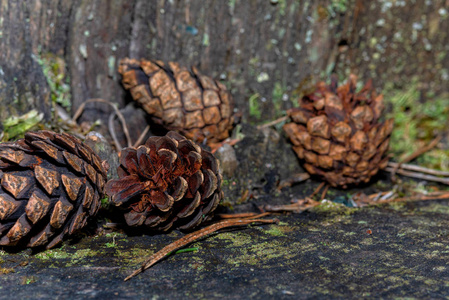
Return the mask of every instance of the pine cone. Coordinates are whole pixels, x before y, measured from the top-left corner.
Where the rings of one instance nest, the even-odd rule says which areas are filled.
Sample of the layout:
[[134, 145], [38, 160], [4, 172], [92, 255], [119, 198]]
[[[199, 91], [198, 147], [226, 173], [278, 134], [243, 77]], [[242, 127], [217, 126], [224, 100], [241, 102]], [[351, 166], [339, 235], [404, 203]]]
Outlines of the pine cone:
[[206, 137], [208, 142], [216, 142], [226, 139], [233, 124], [233, 99], [223, 84], [199, 73], [199, 71], [193, 66], [190, 71], [176, 63], [172, 62], [166, 64], [162, 62], [143, 59], [139, 61], [126, 58], [121, 60], [119, 70], [123, 77], [122, 82], [125, 88], [130, 90], [132, 96], [152, 118], [155, 123], [160, 124], [169, 130], [174, 130], [195, 141], [202, 142]]
[[58, 244], [68, 235], [73, 234], [86, 225], [88, 217], [95, 215], [99, 208], [103, 189], [106, 179], [106, 173], [98, 156], [87, 146], [75, 137], [64, 133], [60, 134], [48, 131], [25, 133], [25, 138], [14, 142], [0, 143], [0, 245], [9, 246], [26, 246], [30, 247], [45, 246], [51, 248]]
[[383, 122], [378, 121], [384, 108], [382, 95], [377, 95], [372, 88], [370, 80], [359, 92], [356, 92], [356, 76], [351, 75], [347, 83], [339, 87], [334, 77], [329, 87], [323, 82], [318, 83], [316, 91], [309, 95], [304, 96], [299, 102], [300, 106], [289, 111], [289, 116], [293, 122], [284, 125], [284, 129], [293, 144], [293, 148], [300, 159], [305, 161], [304, 166], [309, 173], [324, 177], [333, 186], [339, 186], [345, 188], [349, 185], [368, 181], [381, 169], [386, 167], [387, 161], [385, 154], [388, 148], [390, 137], [393, 127], [393, 118]]
[[107, 183], [105, 189], [113, 204], [123, 209], [126, 222], [129, 226], [143, 226], [158, 231], [166, 231], [171, 228], [190, 229], [198, 225], [209, 217], [223, 197], [221, 189], [222, 176], [219, 172], [219, 162], [211, 153], [202, 149], [193, 142], [174, 132], [169, 132], [165, 137], [150, 137], [145, 144], [136, 148], [124, 148], [120, 154], [120, 165], [118, 169], [119, 179], [111, 180]]

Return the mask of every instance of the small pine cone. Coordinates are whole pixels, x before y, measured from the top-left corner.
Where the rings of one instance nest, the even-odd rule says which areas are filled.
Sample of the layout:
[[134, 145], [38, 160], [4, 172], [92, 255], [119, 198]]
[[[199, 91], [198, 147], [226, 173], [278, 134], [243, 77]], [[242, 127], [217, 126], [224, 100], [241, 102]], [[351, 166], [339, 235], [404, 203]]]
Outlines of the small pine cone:
[[383, 122], [379, 121], [384, 108], [382, 95], [377, 95], [372, 88], [370, 80], [359, 92], [356, 92], [356, 76], [351, 75], [347, 83], [339, 87], [334, 77], [329, 87], [323, 82], [318, 83], [316, 91], [303, 97], [299, 102], [299, 108], [294, 108], [288, 112], [292, 122], [285, 124], [284, 129], [293, 144], [293, 148], [300, 159], [304, 161], [304, 167], [310, 174], [322, 176], [333, 186], [339, 186], [345, 188], [350, 185], [366, 182], [388, 163], [385, 154], [388, 148], [390, 137], [393, 127], [393, 118]]
[[219, 162], [211, 153], [202, 149], [193, 142], [172, 131], [163, 137], [150, 137], [145, 144], [136, 148], [124, 148], [120, 154], [120, 165], [118, 169], [119, 179], [111, 180], [106, 184], [105, 190], [114, 205], [123, 208], [126, 222], [129, 226], [143, 226], [156, 231], [166, 231], [172, 228], [185, 230], [193, 228], [211, 216], [223, 196], [221, 189], [222, 176], [219, 172]]
[[48, 249], [60, 243], [64, 237], [73, 234], [86, 225], [88, 217], [95, 215], [100, 207], [100, 201], [106, 178], [106, 172], [98, 156], [87, 146], [75, 137], [64, 133], [60, 134], [48, 131], [27, 132], [24, 139], [0, 144], [0, 245], [7, 246], [22, 246], [33, 247], [44, 246]]
[[208, 142], [214, 143], [226, 139], [233, 124], [233, 99], [223, 84], [203, 75], [194, 67], [189, 70], [172, 61], [165, 65], [162, 61], [139, 60], [125, 58], [120, 61], [119, 72], [123, 77], [122, 82], [125, 88], [130, 90], [132, 96], [151, 117], [154, 122], [161, 125], [167, 129], [176, 131], [195, 141], [202, 142], [206, 137]]

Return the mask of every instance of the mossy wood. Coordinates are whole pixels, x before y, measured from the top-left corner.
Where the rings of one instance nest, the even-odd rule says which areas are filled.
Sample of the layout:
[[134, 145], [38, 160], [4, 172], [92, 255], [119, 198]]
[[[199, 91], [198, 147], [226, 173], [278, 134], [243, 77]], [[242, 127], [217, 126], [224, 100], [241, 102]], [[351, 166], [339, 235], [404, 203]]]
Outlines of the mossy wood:
[[[256, 101], [261, 117], [251, 116], [251, 120], [262, 122], [280, 115], [278, 110], [290, 109], [295, 99], [286, 97], [297, 87], [307, 87], [312, 75], [325, 79], [332, 70], [345, 76], [349, 68], [364, 80], [373, 77], [377, 88], [390, 81], [395, 87], [404, 87], [415, 76], [419, 90], [429, 90], [436, 93], [449, 90], [448, 78], [449, 60], [446, 47], [449, 43], [449, 15], [446, 0], [388, 1], [375, 1], [367, 3], [359, 0], [335, 1], [258, 0], [254, 1], [164, 1], [122, 0], [105, 2], [97, 0], [64, 1], [56, 0], [40, 1], [4, 0], [0, 9], [1, 29], [0, 48], [0, 118], [6, 118], [10, 112], [24, 113], [35, 107], [50, 116], [49, 91], [43, 75], [36, 62], [36, 58], [51, 52], [64, 60], [70, 82], [74, 111], [88, 98], [104, 98], [125, 106], [125, 94], [117, 71], [119, 60], [124, 57], [160, 59], [164, 61], [175, 61], [187, 66], [196, 65], [201, 72], [229, 83], [236, 105], [246, 119], [250, 115], [248, 98], [255, 93], [262, 95]], [[88, 108], [82, 118], [95, 121], [103, 112], [108, 116], [112, 110], [104, 111], [103, 105], [96, 103], [97, 109]]]

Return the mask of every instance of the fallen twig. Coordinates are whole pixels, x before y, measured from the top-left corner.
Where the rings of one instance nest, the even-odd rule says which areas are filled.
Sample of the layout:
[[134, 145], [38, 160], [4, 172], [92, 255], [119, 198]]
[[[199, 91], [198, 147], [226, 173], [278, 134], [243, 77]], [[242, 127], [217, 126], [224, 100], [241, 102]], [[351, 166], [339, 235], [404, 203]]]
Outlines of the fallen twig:
[[309, 198], [313, 198], [323, 187], [326, 183], [325, 182], [321, 182], [320, 184], [309, 197]]
[[116, 113], [115, 111], [111, 113], [108, 119], [108, 128], [111, 136], [114, 142], [116, 149], [118, 152], [122, 150], [122, 147], [120, 143], [117, 138], [114, 126], [114, 120]]
[[231, 146], [233, 146], [242, 140], [243, 139], [228, 139], [230, 138], [226, 139], [226, 140], [219, 143], [212, 143], [208, 144], [211, 149], [211, 153], [213, 153], [213, 154], [221, 147], [225, 144], [227, 144]]
[[321, 202], [325, 197], [329, 188], [329, 186], [327, 183], [321, 195], [320, 200]]
[[401, 164], [400, 167], [398, 163], [390, 162], [388, 162], [388, 167], [393, 168], [397, 168], [402, 169], [406, 170], [419, 172], [437, 176], [442, 176], [449, 177], [449, 172], [445, 171], [443, 171], [427, 168], [416, 165], [410, 164]]
[[274, 223], [278, 221], [275, 219], [270, 219], [266, 220], [262, 219], [242, 219], [232, 220], [228, 220], [220, 221], [216, 223], [199, 230], [186, 235], [178, 240], [166, 246], [159, 251], [152, 255], [140, 268], [135, 271], [130, 275], [123, 280], [126, 281], [130, 279], [139, 274], [145, 270], [149, 268], [164, 258], [170, 253], [193, 242], [206, 236], [221, 229], [229, 227], [240, 226], [247, 225], [253, 223]]
[[303, 199], [299, 200], [296, 202], [291, 204], [283, 205], [267, 205], [263, 207], [265, 211], [272, 212], [294, 212], [298, 213], [304, 211], [308, 209], [316, 206], [320, 204], [321, 202], [308, 198]]
[[258, 129], [260, 129], [272, 126], [287, 120], [290, 117], [288, 116], [284, 116], [282, 117], [281, 117], [277, 119], [267, 123], [257, 126]]
[[264, 216], [268, 215], [268, 213], [259, 214], [257, 213], [249, 212], [247, 213], [229, 214], [218, 214], [217, 217], [221, 219], [228, 219], [245, 218], [260, 218]]
[[394, 170], [393, 168], [389, 167], [388, 167], [384, 169], [385, 171], [399, 174], [405, 176], [430, 181], [437, 182], [449, 185], [449, 178], [439, 177], [431, 175], [428, 175], [421, 173], [416, 172], [408, 171], [401, 169]]
[[151, 126], [147, 125], [137, 140], [134, 144], [133, 147], [138, 147], [142, 142], [148, 132], [150, 128], [150, 127]]
[[377, 201], [376, 204], [380, 204], [394, 202], [400, 202], [404, 201], [405, 202], [412, 201], [416, 201], [435, 200], [444, 200], [449, 199], [449, 192], [445, 192], [445, 193], [437, 195], [422, 195], [414, 197], [405, 197], [388, 199]]
[[[111, 102], [104, 99], [98, 98], [91, 98], [93, 99], [89, 99], [82, 103], [72, 118], [72, 121], [76, 122], [76, 120], [80, 117], [84, 110], [87, 103], [98, 102], [107, 104], [112, 107], [119, 118], [123, 128], [123, 131], [127, 140], [128, 147], [131, 147], [131, 141], [128, 128], [124, 117], [117, 107], [117, 106], [112, 103]], [[113, 134], [111, 131], [111, 135]], [[121, 149], [116, 149], [119, 150]]]
[[370, 200], [376, 201], [382, 197], [390, 197], [390, 195], [394, 192], [392, 191], [386, 191], [384, 192], [380, 192], [372, 194], [367, 196]]
[[362, 193], [359, 195], [354, 195], [353, 198], [358, 205], [359, 206], [374, 205], [387, 203], [394, 202], [400, 202], [428, 200], [449, 199], [449, 191], [436, 191], [427, 193], [423, 193], [415, 194], [411, 196], [403, 197], [397, 197], [397, 194], [393, 190], [391, 191], [379, 192], [368, 195]]
[[435, 147], [442, 138], [442, 137], [440, 134], [427, 145], [417, 150], [400, 161], [396, 167], [391, 170], [391, 177], [394, 178], [396, 173], [402, 164], [411, 161], [421, 155]]
[[300, 173], [293, 175], [294, 176], [288, 178], [281, 181], [277, 187], [277, 190], [281, 190], [283, 188], [292, 186], [294, 184], [302, 182], [310, 178], [310, 175], [307, 173]]

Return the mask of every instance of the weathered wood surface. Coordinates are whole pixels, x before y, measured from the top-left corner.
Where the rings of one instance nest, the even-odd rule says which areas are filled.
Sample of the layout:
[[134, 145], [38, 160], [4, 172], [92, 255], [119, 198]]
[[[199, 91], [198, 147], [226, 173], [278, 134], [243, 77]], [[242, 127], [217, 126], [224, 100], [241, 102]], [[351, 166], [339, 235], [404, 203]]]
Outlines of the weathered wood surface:
[[222, 79], [231, 86], [239, 109], [247, 119], [249, 115], [248, 98], [257, 92], [260, 96], [256, 99], [264, 119], [273, 119], [281, 110], [292, 106], [291, 92], [301, 83], [305, 87], [311, 76], [325, 78], [332, 70], [342, 75], [355, 70], [363, 79], [374, 77], [379, 88], [390, 82], [401, 88], [415, 78], [419, 81], [419, 88], [437, 93], [449, 90], [449, 60], [447, 56], [449, 41], [449, 4], [447, 0], [388, 1], [334, 0], [309, 1], [281, 0], [182, 1], [106, 0], [42, 0], [30, 1], [2, 0], [0, 10], [0, 84], [0, 104], [8, 107], [1, 112], [2, 119], [8, 112], [24, 112], [35, 106], [49, 114], [48, 89], [34, 57], [50, 52], [59, 55], [65, 60], [72, 90], [73, 110], [88, 98], [100, 97], [116, 102], [123, 108], [126, 96], [119, 82], [117, 67], [119, 59], [126, 56], [137, 58], [143, 57], [177, 61], [187, 65], [196, 64], [205, 73]]
[[282, 224], [264, 226], [254, 225], [250, 227], [218, 234], [193, 244], [199, 251], [174, 255], [127, 282], [122, 281], [152, 254], [181, 236], [179, 232], [153, 236], [129, 236], [118, 233], [110, 233], [82, 239], [78, 243], [32, 255], [26, 251], [15, 254], [0, 251], [0, 299], [63, 299], [160, 299], [361, 299], [396, 298], [445, 299], [449, 292], [449, 270], [446, 263], [449, 258], [447, 244], [449, 207], [447, 201], [401, 203], [356, 209], [337, 208], [326, 210], [325, 206], [311, 212], [278, 216]]
[[14, 114], [23, 113], [37, 107], [43, 112], [47, 118], [50, 116], [50, 92], [46, 84], [45, 78], [35, 58], [32, 50], [33, 42], [31, 38], [32, 27], [29, 21], [29, 11], [25, 9], [27, 1], [2, 1], [0, 8], [0, 120], [4, 120], [10, 113]]

